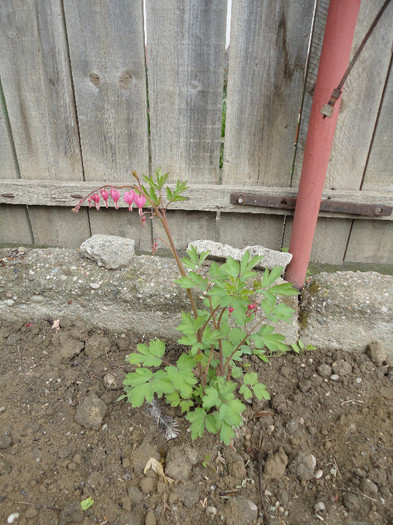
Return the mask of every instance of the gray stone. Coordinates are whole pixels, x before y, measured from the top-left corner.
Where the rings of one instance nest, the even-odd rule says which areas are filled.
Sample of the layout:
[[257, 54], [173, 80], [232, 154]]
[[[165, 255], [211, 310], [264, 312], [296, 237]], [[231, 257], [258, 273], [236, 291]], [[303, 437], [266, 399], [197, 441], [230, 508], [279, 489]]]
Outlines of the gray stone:
[[367, 352], [370, 358], [373, 362], [375, 364], [378, 366], [382, 366], [386, 361], [387, 357], [387, 353], [385, 349], [382, 344], [378, 341], [374, 341], [374, 342], [369, 343]]
[[273, 250], [258, 245], [252, 246], [247, 246], [246, 248], [242, 249], [235, 248], [229, 245], [209, 240], [197, 240], [189, 244], [187, 249], [189, 249], [191, 245], [194, 246], [198, 254], [208, 250], [210, 251], [208, 258], [221, 260], [229, 257], [229, 256], [236, 260], [240, 261], [244, 253], [248, 250], [251, 256], [257, 255], [263, 257], [262, 261], [255, 267], [259, 269], [271, 269], [277, 266], [286, 267], [292, 259], [292, 254]]
[[59, 520], [59, 525], [65, 525], [71, 523], [79, 523], [83, 521], [83, 512], [80, 503], [76, 502], [70, 504], [63, 508], [60, 513]]
[[184, 447], [175, 446], [169, 450], [166, 459], [166, 475], [178, 481], [182, 481], [187, 480], [191, 472], [192, 468], [192, 464], [190, 460]]
[[374, 482], [367, 478], [363, 478], [361, 481], [360, 487], [361, 491], [370, 496], [374, 496], [378, 494], [378, 487]]
[[34, 295], [30, 297], [30, 302], [34, 303], [35, 304], [39, 304], [44, 302], [45, 298], [43, 296], [39, 295]]
[[316, 462], [315, 456], [311, 454], [303, 453], [299, 453], [294, 460], [290, 465], [289, 469], [291, 473], [295, 476], [301, 481], [308, 481], [313, 479]]
[[103, 381], [106, 388], [110, 390], [117, 390], [122, 389], [124, 385], [123, 383], [126, 376], [126, 374], [124, 370], [120, 369], [119, 370], [115, 370], [111, 372], [109, 372], [104, 376]]
[[85, 257], [95, 260], [99, 266], [103, 266], [108, 269], [118, 269], [128, 266], [135, 254], [135, 240], [116, 236], [99, 234], [95, 234], [84, 242], [82, 244], [80, 248], [80, 254]]
[[346, 361], [342, 359], [340, 359], [332, 363], [332, 368], [334, 373], [339, 375], [340, 376], [345, 376], [351, 373], [352, 371], [352, 365]]
[[330, 365], [325, 364], [321, 364], [317, 369], [318, 372], [321, 377], [326, 379], [330, 377], [332, 373], [332, 369]]
[[[384, 346], [388, 355], [393, 355], [393, 322], [393, 276], [379, 274], [375, 272], [343, 272], [327, 273], [323, 272], [313, 277], [304, 290], [300, 306], [302, 323], [302, 328], [300, 336], [303, 343], [315, 345], [319, 350], [342, 350], [352, 352], [364, 353], [371, 342], [378, 341]], [[317, 318], [323, 318], [324, 323], [320, 324]]]
[[279, 451], [273, 455], [269, 457], [266, 461], [264, 471], [265, 476], [270, 479], [279, 479], [283, 477], [288, 463], [288, 458], [283, 448], [280, 447]]
[[13, 439], [12, 436], [8, 433], [3, 433], [5, 434], [0, 434], [0, 449], [6, 449], [11, 447], [13, 443]]
[[78, 405], [74, 419], [76, 422], [85, 428], [96, 430], [99, 430], [102, 424], [102, 422], [107, 410], [107, 406], [95, 393], [86, 398]]

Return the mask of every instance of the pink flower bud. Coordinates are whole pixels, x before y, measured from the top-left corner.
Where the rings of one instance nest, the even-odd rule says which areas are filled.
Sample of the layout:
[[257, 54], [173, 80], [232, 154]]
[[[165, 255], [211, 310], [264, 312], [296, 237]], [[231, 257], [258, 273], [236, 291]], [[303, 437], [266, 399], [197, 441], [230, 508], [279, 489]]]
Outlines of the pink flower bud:
[[107, 191], [103, 189], [100, 192], [105, 203], [106, 208], [108, 208], [108, 201], [109, 195], [108, 191]]
[[132, 211], [132, 204], [135, 200], [136, 195], [134, 191], [133, 190], [129, 190], [131, 191], [125, 193], [123, 198], [126, 203], [129, 204], [129, 211]]
[[91, 204], [92, 198], [90, 195], [87, 199], [89, 208], [91, 208]]
[[95, 203], [96, 209], [99, 210], [100, 208], [99, 202], [100, 200], [100, 195], [98, 193], [94, 193], [96, 194], [93, 194], [91, 198]]
[[119, 191], [113, 188], [111, 188], [110, 191], [110, 193], [115, 205], [115, 208], [118, 209], [118, 201], [120, 197], [120, 195]]
[[257, 309], [257, 305], [255, 304], [249, 304], [248, 306], [248, 310], [253, 310]]
[[142, 209], [143, 207], [146, 203], [146, 198], [142, 195], [135, 195], [135, 197], [134, 201], [137, 206], [139, 210], [139, 214], [142, 215]]

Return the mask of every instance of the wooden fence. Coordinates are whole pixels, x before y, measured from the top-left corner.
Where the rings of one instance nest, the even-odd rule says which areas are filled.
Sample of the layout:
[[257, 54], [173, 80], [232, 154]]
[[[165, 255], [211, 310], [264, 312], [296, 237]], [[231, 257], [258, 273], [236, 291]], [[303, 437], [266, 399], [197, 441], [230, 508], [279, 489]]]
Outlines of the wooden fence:
[[[190, 181], [189, 200], [174, 206], [171, 215], [176, 243], [181, 249], [194, 239], [208, 238], [238, 246], [261, 244], [274, 249], [288, 247], [293, 213], [287, 210], [231, 204], [230, 195], [237, 191], [253, 191], [256, 195], [296, 197], [302, 162], [302, 155], [328, 6], [328, 0], [232, 0], [230, 47], [226, 54], [227, 0], [145, 0], [82, 0], [0, 0], [0, 95], [2, 102], [0, 117], [0, 242], [76, 247], [93, 233], [107, 233], [133, 237], [141, 250], [149, 250], [152, 238], [163, 234], [154, 220], [145, 231], [140, 226], [136, 215], [125, 210], [83, 210], [76, 216], [69, 212], [77, 198], [105, 182], [131, 182], [131, 170], [146, 174], [159, 165], [173, 177]], [[356, 203], [392, 205], [393, 84], [392, 61], [393, 29], [393, 2], [387, 9], [346, 82], [323, 198]], [[324, 263], [357, 262], [391, 262], [393, 255], [393, 217], [373, 218], [334, 212], [321, 212], [311, 259]], [[362, 0], [354, 45], [355, 52], [384, 0]], [[226, 103], [225, 139], [222, 135], [223, 93]]]

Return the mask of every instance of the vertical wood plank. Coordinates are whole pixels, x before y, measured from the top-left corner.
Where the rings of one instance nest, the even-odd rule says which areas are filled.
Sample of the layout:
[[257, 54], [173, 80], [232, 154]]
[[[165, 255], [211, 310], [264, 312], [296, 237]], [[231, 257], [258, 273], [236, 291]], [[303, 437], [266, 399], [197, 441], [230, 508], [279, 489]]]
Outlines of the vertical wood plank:
[[39, 179], [82, 180], [82, 171], [79, 142], [68, 60], [65, 34], [60, 0], [50, 0], [43, 2], [36, 0], [5, 0], [0, 3], [0, 16], [1, 70], [3, 86], [15, 146], [22, 178]]
[[317, 0], [314, 23], [312, 33], [304, 92], [303, 102], [301, 110], [300, 120], [296, 148], [296, 150], [291, 187], [298, 187], [300, 179], [303, 161], [305, 143], [307, 135], [308, 127], [311, 111], [313, 96], [318, 70], [324, 35], [329, 5], [330, 0]]
[[356, 262], [386, 264], [391, 264], [393, 259], [393, 223], [390, 221], [364, 221], [356, 221], [353, 226], [349, 243], [345, 258], [345, 262]]
[[[29, 179], [83, 180], [83, 175], [78, 132], [62, 11], [61, 0], [49, 0], [45, 2], [38, 0], [5, 0], [0, 3], [0, 41], [2, 52], [0, 56], [1, 72], [5, 99], [21, 177]], [[78, 226], [68, 218], [66, 210], [33, 208], [29, 214], [35, 243], [62, 246], [74, 246], [77, 239], [88, 237], [90, 231], [86, 212], [78, 217]], [[70, 227], [65, 231], [67, 221]]]
[[[33, 241], [26, 206], [5, 205], [0, 205], [0, 243], [10, 243], [31, 244]], [[0, 176], [0, 187], [1, 185], [1, 179], [15, 179], [19, 177], [13, 151], [11, 134], [9, 126], [8, 114], [0, 79], [0, 157], [1, 161]]]
[[393, 164], [392, 160], [393, 140], [393, 68], [391, 64], [378, 119], [366, 169], [362, 186], [362, 190], [385, 191], [393, 191]]
[[303, 82], [313, 11], [314, 0], [281, 0], [262, 2], [251, 0], [234, 0], [232, 7], [231, 37], [229, 63], [226, 133], [225, 138], [223, 183], [236, 183], [240, 182], [270, 186], [290, 186], [299, 111], [302, 99]]
[[[340, 265], [343, 261], [343, 257], [347, 246], [348, 234], [351, 224], [351, 219], [338, 219], [321, 217], [318, 220], [310, 258], [310, 262], [319, 263]], [[293, 221], [293, 217], [287, 217], [283, 246], [289, 248], [290, 237]]]
[[81, 2], [77, 0], [64, 0], [64, 7], [79, 125], [85, 175], [85, 180], [120, 181], [131, 181], [131, 172], [134, 168], [139, 173], [147, 173], [149, 168], [146, 89], [145, 59], [142, 0], [109, 0], [105, 2]]
[[[367, 159], [390, 63], [393, 40], [393, 4], [389, 4], [359, 57], [344, 86], [341, 106], [325, 186], [326, 188], [347, 189], [360, 189], [364, 170]], [[362, 2], [355, 34], [352, 55], [355, 53], [382, 5], [384, 0], [370, 0]]]
[[149, 97], [152, 158], [153, 168], [160, 166], [171, 173], [173, 181], [177, 178], [186, 179], [194, 183], [217, 183], [219, 178], [220, 139], [222, 102], [224, 78], [226, 17], [227, 0], [190, 0], [186, 2], [178, 2], [174, 0], [146, 0]]

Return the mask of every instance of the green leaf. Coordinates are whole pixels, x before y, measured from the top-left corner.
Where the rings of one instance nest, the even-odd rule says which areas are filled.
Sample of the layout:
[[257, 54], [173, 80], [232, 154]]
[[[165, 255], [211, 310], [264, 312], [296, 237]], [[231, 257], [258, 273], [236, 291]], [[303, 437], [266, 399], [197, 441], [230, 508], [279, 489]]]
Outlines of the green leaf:
[[161, 359], [165, 352], [165, 343], [158, 339], [154, 340], [151, 340], [148, 347], [146, 344], [138, 344], [137, 347], [139, 354], [135, 353], [129, 355], [127, 361], [132, 364], [142, 364], [148, 367], [157, 367], [161, 365], [163, 359]]
[[183, 288], [190, 289], [196, 286], [195, 282], [191, 279], [190, 278], [185, 276], [181, 276], [180, 278], [174, 280], [174, 282], [178, 284]]
[[241, 414], [245, 409], [245, 405], [238, 399], [232, 399], [221, 405], [219, 412], [219, 419], [232, 427], [241, 425], [242, 421]]
[[166, 401], [173, 407], [178, 407], [181, 401], [179, 395], [177, 391], [173, 391], [173, 392], [165, 396]]
[[261, 383], [256, 383], [256, 384], [252, 386], [255, 395], [259, 400], [263, 399], [268, 400], [270, 399], [270, 396], [267, 390], [265, 385]]
[[180, 406], [182, 413], [189, 412], [190, 409], [193, 405], [194, 407], [194, 402], [191, 400], [183, 400], [180, 402]]
[[153, 379], [150, 382], [159, 398], [164, 394], [169, 394], [173, 392], [174, 388], [173, 384], [168, 377], [166, 370], [158, 370], [154, 375]]
[[149, 383], [144, 384], [140, 385], [129, 390], [127, 394], [128, 400], [132, 405], [134, 407], [141, 407], [145, 400], [152, 403], [154, 396], [154, 390], [153, 386]]
[[263, 288], [265, 288], [273, 284], [283, 272], [283, 267], [276, 267], [271, 270], [271, 273], [267, 268], [265, 271], [262, 278], [262, 282], [261, 284]]
[[205, 421], [206, 429], [211, 433], [215, 434], [219, 431], [220, 426], [219, 422], [217, 418], [217, 413], [213, 413], [215, 414], [208, 414], [205, 419]]
[[191, 424], [190, 428], [191, 434], [192, 439], [194, 440], [199, 437], [203, 435], [205, 427], [205, 423], [206, 413], [204, 409], [198, 407], [193, 411], [188, 413], [185, 417]]
[[203, 406], [204, 408], [209, 409], [215, 406], [219, 408], [221, 406], [222, 402], [216, 389], [212, 387], [208, 387], [205, 391], [205, 395], [203, 397]]
[[233, 431], [232, 427], [225, 422], [223, 421], [221, 425], [220, 438], [220, 440], [224, 442], [224, 444], [228, 446], [229, 445], [231, 440], [235, 435], [234, 431]]
[[273, 286], [269, 289], [269, 291], [277, 295], [286, 296], [291, 296], [298, 295], [299, 291], [295, 289], [291, 283], [286, 282], [284, 283]]
[[124, 385], [128, 386], [132, 386], [135, 387], [143, 384], [150, 380], [153, 376], [153, 374], [149, 369], [145, 368], [138, 368], [132, 373], [128, 373], [124, 381]]
[[254, 385], [257, 383], [258, 379], [258, 374], [255, 372], [251, 372], [253, 373], [249, 373], [245, 374], [244, 379], [244, 384], [247, 385]]
[[250, 389], [247, 386], [243, 385], [242, 385], [239, 390], [239, 393], [243, 396], [245, 400], [251, 399], [253, 394], [252, 393]]
[[94, 503], [94, 500], [91, 498], [93, 497], [88, 497], [87, 499], [83, 500], [80, 502], [82, 510], [85, 511], [89, 509]]

